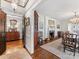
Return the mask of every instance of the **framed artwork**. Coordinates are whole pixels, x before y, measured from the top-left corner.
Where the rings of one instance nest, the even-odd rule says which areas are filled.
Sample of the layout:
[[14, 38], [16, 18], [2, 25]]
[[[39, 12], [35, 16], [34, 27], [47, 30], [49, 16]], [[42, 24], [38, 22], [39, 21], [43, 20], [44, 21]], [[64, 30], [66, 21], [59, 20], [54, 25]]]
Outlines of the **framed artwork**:
[[10, 22], [11, 26], [15, 26], [17, 23], [17, 21], [15, 20], [10, 20]]
[[10, 29], [9, 27], [8, 31], [17, 31], [16, 24], [17, 26], [17, 21], [13, 19], [11, 20], [10, 21]]
[[48, 25], [55, 25], [55, 21], [53, 20], [48, 20]]
[[30, 18], [28, 17], [26, 18], [25, 18], [24, 22], [25, 26], [31, 25], [30, 24]]

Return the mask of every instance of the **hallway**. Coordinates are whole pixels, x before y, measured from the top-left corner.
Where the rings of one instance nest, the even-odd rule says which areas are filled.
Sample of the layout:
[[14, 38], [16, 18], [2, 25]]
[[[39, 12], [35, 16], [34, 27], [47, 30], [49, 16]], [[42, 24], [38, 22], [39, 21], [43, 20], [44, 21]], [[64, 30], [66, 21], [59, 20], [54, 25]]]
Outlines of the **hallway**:
[[[53, 54], [45, 50], [40, 47], [39, 47], [35, 50], [34, 54], [31, 55], [32, 54], [30, 54], [32, 58], [35, 59], [60, 59], [60, 58]], [[20, 49], [22, 49], [23, 52], [24, 49], [22, 45], [22, 41], [20, 40], [16, 41], [8, 42], [6, 43], [7, 45], [7, 49], [6, 54], [9, 53], [13, 53], [11, 52], [17, 51]], [[49, 41], [47, 42], [53, 42], [51, 41], [53, 40]], [[44, 44], [46, 44], [45, 41]], [[27, 51], [27, 50], [26, 49], [26, 51]], [[18, 52], [18, 53], [19, 53], [20, 52]], [[26, 53], [26, 52], [25, 51], [25, 53]]]

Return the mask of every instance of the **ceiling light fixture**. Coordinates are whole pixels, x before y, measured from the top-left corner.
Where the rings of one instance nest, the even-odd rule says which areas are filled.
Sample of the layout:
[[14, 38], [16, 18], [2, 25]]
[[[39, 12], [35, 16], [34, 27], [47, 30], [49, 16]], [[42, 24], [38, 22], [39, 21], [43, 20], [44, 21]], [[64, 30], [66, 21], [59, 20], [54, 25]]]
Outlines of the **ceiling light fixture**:
[[74, 12], [75, 15], [74, 16], [71, 20], [70, 18], [70, 23], [75, 24], [79, 24], [79, 17], [78, 17], [76, 12]]

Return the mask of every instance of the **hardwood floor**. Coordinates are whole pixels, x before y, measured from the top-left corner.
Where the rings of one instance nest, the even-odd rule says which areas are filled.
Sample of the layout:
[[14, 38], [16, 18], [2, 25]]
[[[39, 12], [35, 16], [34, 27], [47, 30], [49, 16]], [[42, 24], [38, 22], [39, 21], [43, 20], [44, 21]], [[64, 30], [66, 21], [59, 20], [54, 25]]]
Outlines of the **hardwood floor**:
[[[45, 50], [38, 46], [39, 47], [35, 50], [34, 54], [31, 55], [33, 59], [60, 59], [60, 58], [53, 54]], [[7, 43], [7, 49], [14, 48], [23, 48], [22, 40], [18, 40], [18, 41], [7, 42], [6, 45]], [[49, 42], [52, 42], [54, 40], [50, 40], [48, 41], [44, 41], [43, 45], [44, 44], [45, 44]]]
[[[32, 58], [35, 59], [60, 59], [60, 58], [53, 54], [40, 47], [38, 45], [37, 50], [36, 48], [34, 54], [32, 54]], [[52, 40], [46, 40], [42, 43], [44, 44], [54, 41], [54, 39]]]
[[7, 49], [18, 47], [23, 48], [23, 45], [22, 40], [18, 40], [14, 41], [6, 42], [6, 45]]
[[38, 50], [37, 48], [35, 52], [32, 56], [32, 58], [35, 59], [60, 59], [60, 58], [53, 54], [39, 47]]

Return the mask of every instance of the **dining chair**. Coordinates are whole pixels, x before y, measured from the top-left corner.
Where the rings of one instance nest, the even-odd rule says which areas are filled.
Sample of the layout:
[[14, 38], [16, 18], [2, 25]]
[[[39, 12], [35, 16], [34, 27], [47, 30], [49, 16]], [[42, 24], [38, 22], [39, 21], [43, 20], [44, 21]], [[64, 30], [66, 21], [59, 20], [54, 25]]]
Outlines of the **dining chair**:
[[75, 34], [64, 34], [62, 39], [63, 43], [64, 53], [65, 51], [66, 50], [71, 51], [75, 54], [72, 54], [75, 56], [76, 49], [79, 45], [77, 45], [77, 35]]

